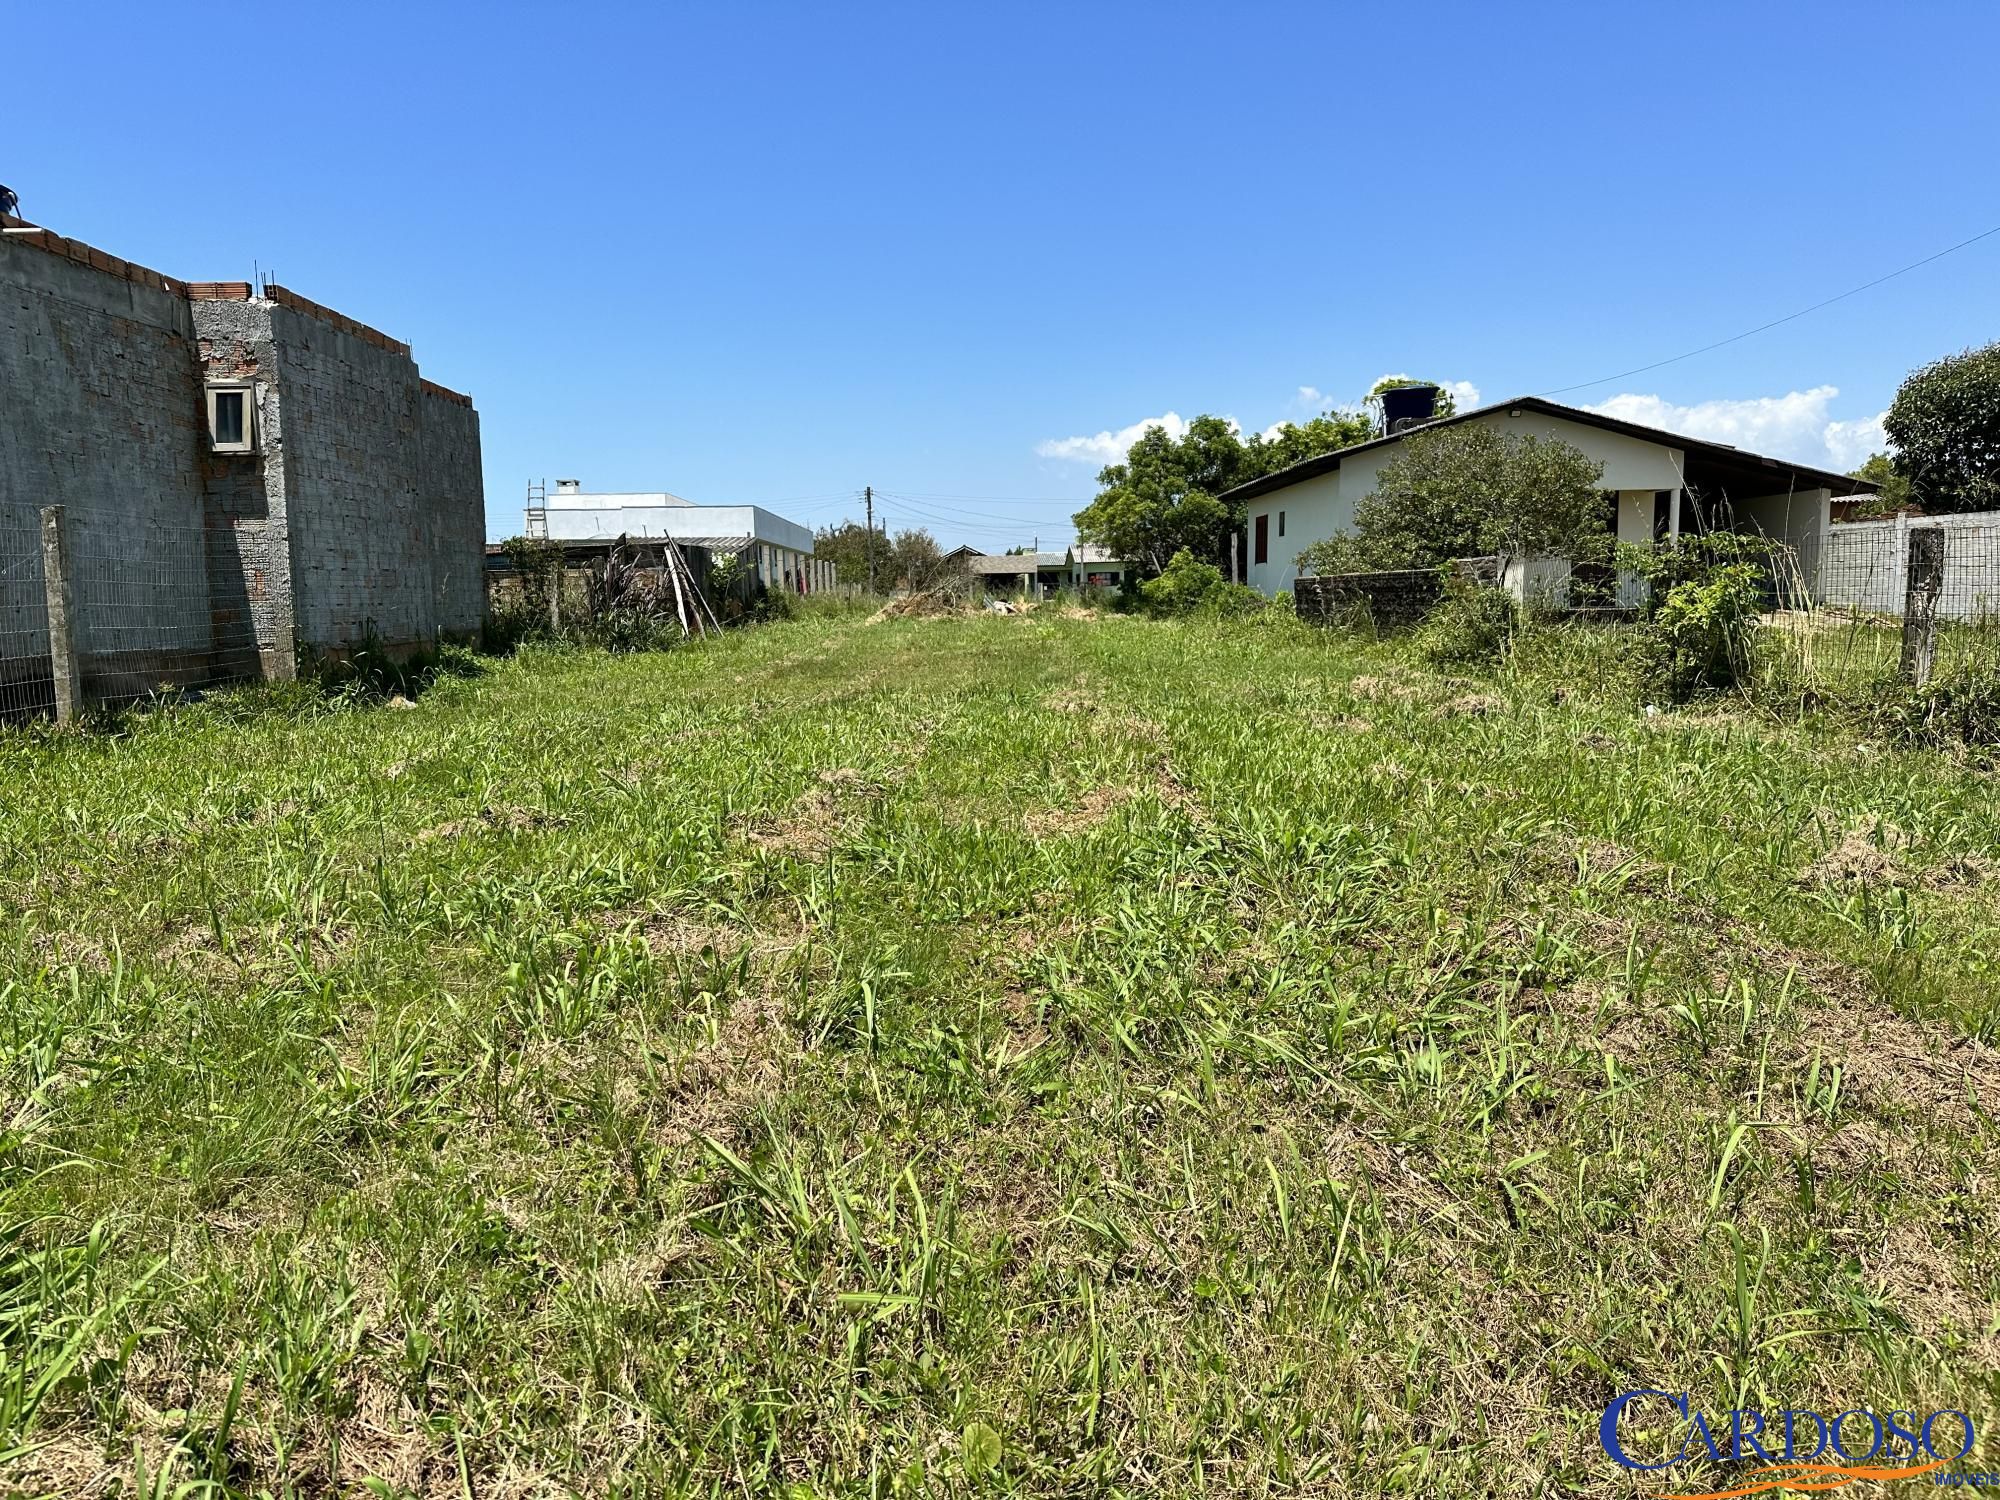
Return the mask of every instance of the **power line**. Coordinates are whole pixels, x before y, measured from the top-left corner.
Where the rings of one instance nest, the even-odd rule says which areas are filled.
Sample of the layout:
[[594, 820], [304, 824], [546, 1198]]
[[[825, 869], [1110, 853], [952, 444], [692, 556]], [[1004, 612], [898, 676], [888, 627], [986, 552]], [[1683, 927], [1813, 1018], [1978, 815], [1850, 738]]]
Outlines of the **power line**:
[[998, 515], [963, 513], [944, 514], [912, 503], [902, 497], [887, 496], [882, 498], [892, 501], [899, 511], [936, 525], [959, 527], [989, 527], [1016, 528], [1036, 524], [1037, 517], [1025, 515]]
[[939, 494], [929, 494], [917, 492], [900, 492], [907, 498], [936, 501], [1009, 502], [1032, 503], [1066, 503], [1083, 504], [1088, 503], [1089, 497], [1050, 496], [974, 496]]
[[2000, 224], [1977, 235], [1807, 307], [1744, 331], [1674, 356], [1598, 379], [1543, 391], [1537, 394], [1544, 397], [1580, 390], [1646, 373], [1734, 343], [1802, 317], [1887, 282], [2000, 233]]

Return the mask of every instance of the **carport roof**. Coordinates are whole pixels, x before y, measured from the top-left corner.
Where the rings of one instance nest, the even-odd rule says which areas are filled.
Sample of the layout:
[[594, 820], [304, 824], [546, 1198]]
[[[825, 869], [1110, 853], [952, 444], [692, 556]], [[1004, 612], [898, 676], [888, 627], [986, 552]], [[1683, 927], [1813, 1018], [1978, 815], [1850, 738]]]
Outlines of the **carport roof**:
[[1343, 458], [1399, 442], [1416, 432], [1432, 431], [1498, 412], [1531, 411], [1682, 450], [1687, 455], [1690, 487], [1706, 491], [1711, 485], [1743, 498], [1788, 490], [1827, 488], [1838, 496], [1875, 492], [1876, 485], [1847, 475], [1749, 452], [1735, 447], [1636, 423], [1529, 395], [1484, 406], [1308, 459], [1229, 490], [1221, 498], [1248, 500], [1339, 469]]

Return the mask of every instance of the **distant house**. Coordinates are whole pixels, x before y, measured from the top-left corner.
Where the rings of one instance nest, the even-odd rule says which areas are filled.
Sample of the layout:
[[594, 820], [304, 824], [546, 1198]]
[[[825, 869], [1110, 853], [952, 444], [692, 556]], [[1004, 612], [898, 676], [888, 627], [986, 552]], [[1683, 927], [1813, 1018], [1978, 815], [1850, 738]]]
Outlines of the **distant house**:
[[974, 555], [966, 562], [967, 571], [985, 580], [988, 593], [1045, 597], [1064, 588], [1117, 587], [1131, 570], [1132, 564], [1115, 558], [1108, 550], [1100, 547], [1079, 545], [1057, 552], [1046, 551], [998, 555]]
[[589, 549], [621, 537], [637, 540], [669, 537], [719, 553], [732, 550], [741, 555], [765, 587], [806, 594], [831, 589], [835, 581], [833, 563], [815, 556], [812, 530], [756, 505], [700, 505], [668, 492], [584, 492], [578, 479], [562, 479], [548, 495], [532, 489], [525, 518], [527, 534]]
[[1080, 586], [1119, 587], [1130, 574], [1133, 565], [1127, 560], [1120, 559], [1109, 549], [1098, 546], [1080, 544], [1070, 550], [1072, 570], [1076, 581]]
[[[1845, 475], [1532, 397], [1522, 397], [1437, 420], [1418, 419], [1384, 436], [1293, 465], [1232, 489], [1222, 498], [1245, 505], [1248, 558], [1245, 582], [1270, 596], [1288, 590], [1299, 575], [1297, 557], [1310, 544], [1353, 530], [1356, 503], [1375, 490], [1378, 472], [1412, 434], [1475, 421], [1510, 434], [1565, 441], [1603, 464], [1605, 525], [1619, 542], [1646, 544], [1690, 531], [1725, 529], [1762, 533], [1794, 549], [1804, 581], [1816, 579], [1828, 534], [1833, 499], [1874, 491], [1873, 484]], [[1515, 591], [1567, 589], [1568, 564], [1545, 561], [1512, 564], [1507, 582]]]

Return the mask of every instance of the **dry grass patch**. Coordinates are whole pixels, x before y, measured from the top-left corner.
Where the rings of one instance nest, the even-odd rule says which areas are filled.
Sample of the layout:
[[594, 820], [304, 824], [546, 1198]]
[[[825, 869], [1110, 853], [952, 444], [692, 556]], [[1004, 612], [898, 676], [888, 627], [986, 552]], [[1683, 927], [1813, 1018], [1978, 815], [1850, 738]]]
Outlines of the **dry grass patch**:
[[542, 810], [508, 805], [484, 807], [473, 817], [448, 820], [419, 831], [415, 838], [421, 842], [456, 838], [471, 834], [489, 831], [524, 832], [563, 826], [569, 821], [564, 817]]
[[1800, 884], [1829, 886], [1842, 885], [1877, 887], [1904, 883], [1907, 875], [1902, 856], [1910, 848], [1907, 834], [1880, 819], [1850, 827], [1839, 840], [1800, 874]]
[[1023, 820], [1026, 833], [1036, 838], [1073, 836], [1087, 831], [1100, 824], [1135, 795], [1133, 787], [1121, 785], [1102, 785], [1091, 789], [1071, 804], [1030, 811]]
[[855, 768], [843, 767], [820, 771], [815, 785], [799, 796], [784, 814], [758, 816], [748, 821], [745, 832], [749, 842], [764, 852], [798, 860], [815, 861], [826, 859], [846, 826], [864, 804], [878, 800], [885, 794], [883, 786]]

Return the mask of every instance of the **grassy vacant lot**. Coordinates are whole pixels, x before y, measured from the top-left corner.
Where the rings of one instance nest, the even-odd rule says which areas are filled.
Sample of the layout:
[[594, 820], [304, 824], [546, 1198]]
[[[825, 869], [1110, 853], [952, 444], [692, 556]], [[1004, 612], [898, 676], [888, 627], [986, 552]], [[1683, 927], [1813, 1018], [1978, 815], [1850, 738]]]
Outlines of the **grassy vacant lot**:
[[1632, 1385], [1692, 1392], [1698, 1407], [1957, 1407], [1994, 1422], [2000, 1259], [1995, 1252], [2000, 783], [1942, 762], [1717, 712], [1648, 717], [1538, 690], [1441, 680], [1388, 648], [1288, 627], [1210, 628], [1039, 615], [1006, 620], [790, 622], [670, 656], [531, 655], [433, 690], [416, 707], [227, 722], [208, 709], [156, 717], [125, 738], [1, 744], [0, 1449], [25, 1443], [0, 1482], [60, 1494], [211, 1478], [238, 1492], [377, 1494], [1630, 1494], [1594, 1431], [1605, 1401]]

